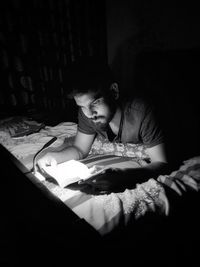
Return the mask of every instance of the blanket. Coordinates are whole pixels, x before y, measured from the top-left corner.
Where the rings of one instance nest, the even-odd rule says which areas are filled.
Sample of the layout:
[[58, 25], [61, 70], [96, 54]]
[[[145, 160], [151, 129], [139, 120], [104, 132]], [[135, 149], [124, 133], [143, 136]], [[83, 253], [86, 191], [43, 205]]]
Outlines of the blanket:
[[[46, 180], [42, 181], [52, 194], [59, 198], [81, 218], [85, 219], [93, 227], [102, 235], [106, 235], [121, 225], [125, 226], [133, 220], [137, 220], [150, 212], [165, 216], [170, 215], [170, 202], [166, 193], [166, 189], [170, 188], [176, 195], [180, 197], [189, 191], [193, 191], [198, 192], [200, 185], [200, 157], [194, 157], [183, 162], [179, 169], [168, 175], [161, 175], [157, 177], [153, 177], [144, 183], [138, 184], [133, 190], [128, 189], [123, 192], [100, 195], [88, 195], [81, 192], [59, 187], [59, 186]], [[54, 136], [58, 138], [56, 142], [51, 145], [56, 148], [68, 144], [72, 144], [74, 138], [77, 130], [77, 125], [72, 122], [64, 122], [52, 127], [46, 126], [38, 131], [31, 134], [18, 137], [13, 137], [8, 131], [0, 131], [0, 142], [15, 156], [30, 170], [32, 167], [32, 161], [35, 154], [46, 143]], [[121, 157], [124, 163], [126, 161], [126, 157], [131, 159], [135, 164], [135, 166], [142, 166], [148, 163], [148, 158], [144, 146], [129, 144], [110, 143], [109, 141], [97, 137], [91, 149], [89, 156], [89, 164], [96, 164], [100, 159], [99, 157], [107, 155], [107, 159], [110, 163], [110, 157], [116, 156]]]

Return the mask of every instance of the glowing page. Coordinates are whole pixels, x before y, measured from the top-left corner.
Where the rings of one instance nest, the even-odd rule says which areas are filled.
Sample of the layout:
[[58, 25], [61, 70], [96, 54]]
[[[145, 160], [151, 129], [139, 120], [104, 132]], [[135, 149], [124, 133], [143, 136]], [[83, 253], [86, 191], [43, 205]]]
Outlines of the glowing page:
[[44, 168], [44, 172], [49, 176], [57, 181], [58, 185], [62, 187], [65, 187], [70, 184], [78, 181], [83, 179], [87, 179], [97, 174], [102, 172], [105, 168], [101, 166], [94, 166], [90, 168], [89, 168], [84, 164], [78, 161], [74, 160], [69, 160], [69, 161], [59, 164], [52, 166], [47, 166]]

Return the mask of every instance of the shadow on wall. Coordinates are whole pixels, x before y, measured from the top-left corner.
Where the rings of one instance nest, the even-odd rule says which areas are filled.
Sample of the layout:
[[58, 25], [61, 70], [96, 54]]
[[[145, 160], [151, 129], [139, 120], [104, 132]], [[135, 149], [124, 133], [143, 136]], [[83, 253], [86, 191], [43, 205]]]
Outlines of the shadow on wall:
[[200, 143], [199, 139], [200, 133], [200, 120], [199, 116], [200, 112], [198, 92], [200, 85], [199, 79], [200, 63], [200, 47], [188, 50], [163, 50], [159, 49], [143, 50], [138, 49], [136, 45], [134, 50], [133, 44], [133, 40], [129, 39], [120, 47], [113, 61], [112, 66], [113, 71], [118, 78], [120, 87], [123, 88], [123, 94], [128, 95], [137, 96], [137, 95], [149, 98], [153, 101], [157, 109], [160, 121], [166, 134], [169, 153], [172, 160], [181, 162], [188, 158], [199, 154]]
[[127, 95], [132, 94], [134, 94], [136, 89], [135, 83], [136, 67], [136, 62], [137, 56], [139, 53], [140, 49], [136, 43], [137, 41], [137, 36], [136, 38], [135, 36], [128, 39], [121, 44], [116, 51], [115, 57], [113, 59], [111, 63], [111, 67], [113, 71], [113, 72], [117, 79], [121, 89], [122, 87], [123, 89], [123, 93]]

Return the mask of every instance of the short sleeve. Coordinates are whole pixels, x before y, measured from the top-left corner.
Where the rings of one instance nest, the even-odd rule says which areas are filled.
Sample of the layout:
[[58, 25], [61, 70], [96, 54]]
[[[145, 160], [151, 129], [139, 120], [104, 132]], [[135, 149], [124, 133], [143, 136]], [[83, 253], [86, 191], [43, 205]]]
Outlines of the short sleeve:
[[144, 110], [144, 116], [141, 124], [140, 133], [142, 140], [143, 144], [147, 146], [148, 147], [152, 147], [156, 145], [160, 144], [164, 142], [164, 135], [157, 116], [156, 115], [155, 108], [151, 107], [153, 106], [148, 105]]

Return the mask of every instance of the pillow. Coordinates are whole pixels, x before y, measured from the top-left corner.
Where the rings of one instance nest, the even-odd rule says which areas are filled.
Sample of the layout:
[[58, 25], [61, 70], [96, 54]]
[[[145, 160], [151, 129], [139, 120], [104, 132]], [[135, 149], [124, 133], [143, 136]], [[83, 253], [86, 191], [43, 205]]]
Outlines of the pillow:
[[174, 191], [180, 195], [183, 195], [184, 192], [188, 192], [190, 190], [198, 192], [200, 188], [200, 156], [198, 156], [189, 159], [183, 162], [183, 163], [178, 170], [174, 171], [168, 175], [160, 175], [157, 179], [157, 181], [169, 187]]
[[99, 154], [103, 155], [107, 154], [119, 156], [124, 157], [135, 157], [145, 160], [149, 161], [149, 157], [146, 152], [146, 148], [144, 145], [138, 144], [126, 143], [111, 142], [108, 140], [100, 136], [97, 136], [91, 148], [89, 155], [99, 155]]
[[118, 168], [122, 169], [127, 168], [134, 168], [146, 165], [147, 164], [146, 161], [139, 158], [133, 157], [125, 157], [113, 155], [93, 155], [88, 157], [85, 159], [79, 161], [87, 165], [88, 167], [89, 168], [95, 165], [98, 166], [102, 166], [106, 168], [110, 168], [110, 167], [114, 168]]

